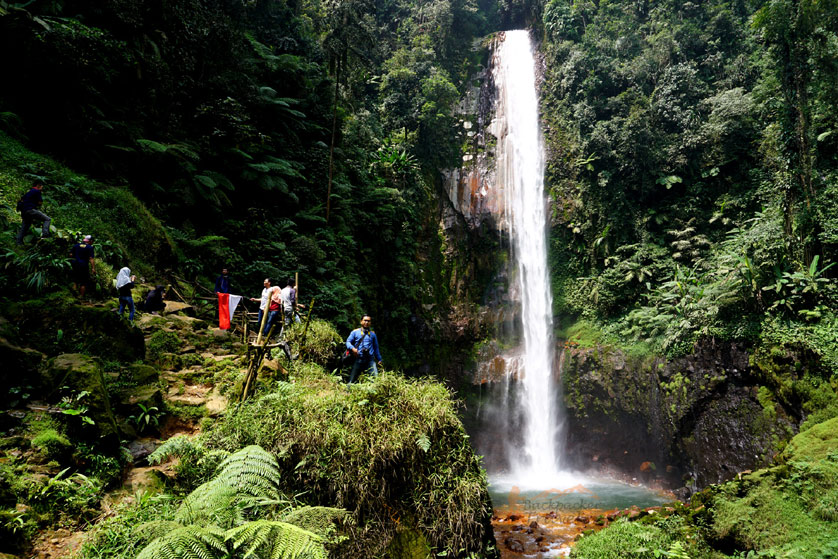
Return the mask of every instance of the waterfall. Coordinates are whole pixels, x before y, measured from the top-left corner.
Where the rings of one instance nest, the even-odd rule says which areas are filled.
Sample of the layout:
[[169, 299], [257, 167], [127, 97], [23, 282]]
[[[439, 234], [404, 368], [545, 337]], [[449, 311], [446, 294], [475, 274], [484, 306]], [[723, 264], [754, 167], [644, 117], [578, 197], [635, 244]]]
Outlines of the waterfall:
[[507, 31], [504, 40], [497, 46], [494, 74], [498, 95], [497, 115], [493, 131], [498, 139], [497, 154], [497, 185], [503, 193], [506, 226], [511, 242], [511, 258], [516, 285], [512, 286], [521, 302], [522, 345], [517, 358], [507, 359], [507, 374], [518, 379], [512, 404], [522, 423], [521, 442], [510, 446], [508, 461], [511, 477], [534, 483], [549, 484], [560, 477], [561, 457], [559, 445], [561, 423], [557, 409], [559, 397], [553, 373], [554, 351], [551, 292], [547, 264], [547, 205], [544, 190], [544, 150], [540, 127], [533, 47], [527, 30]]

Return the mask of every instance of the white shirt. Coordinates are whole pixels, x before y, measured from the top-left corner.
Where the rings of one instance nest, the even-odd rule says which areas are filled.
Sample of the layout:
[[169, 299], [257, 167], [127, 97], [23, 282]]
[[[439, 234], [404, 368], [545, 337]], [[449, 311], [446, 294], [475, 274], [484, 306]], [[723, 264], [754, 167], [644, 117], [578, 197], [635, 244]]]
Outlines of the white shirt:
[[292, 296], [295, 296], [295, 289], [289, 286], [282, 289], [280, 295], [283, 305], [285, 311], [289, 311], [293, 310], [293, 303]]
[[271, 289], [273, 288], [269, 287], [262, 290], [260, 305], [260, 310], [264, 311], [267, 307], [269, 297]]

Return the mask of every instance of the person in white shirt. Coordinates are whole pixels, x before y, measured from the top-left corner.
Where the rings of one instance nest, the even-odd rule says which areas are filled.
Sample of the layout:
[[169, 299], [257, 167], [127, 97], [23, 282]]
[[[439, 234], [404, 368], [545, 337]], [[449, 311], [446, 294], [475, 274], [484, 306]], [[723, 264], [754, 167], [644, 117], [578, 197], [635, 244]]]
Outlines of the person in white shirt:
[[290, 324], [293, 319], [298, 325], [301, 321], [299, 317], [296, 313], [297, 310], [305, 306], [297, 303], [296, 298], [295, 279], [289, 279], [285, 288], [282, 289], [280, 295], [283, 305], [285, 324]]
[[261, 298], [250, 298], [250, 301], [255, 302], [259, 301], [260, 305], [257, 324], [261, 325], [263, 316], [266, 311], [271, 292], [279, 288], [276, 287], [271, 287], [271, 282], [270, 278], [265, 278], [263, 282], [264, 287], [261, 294]]

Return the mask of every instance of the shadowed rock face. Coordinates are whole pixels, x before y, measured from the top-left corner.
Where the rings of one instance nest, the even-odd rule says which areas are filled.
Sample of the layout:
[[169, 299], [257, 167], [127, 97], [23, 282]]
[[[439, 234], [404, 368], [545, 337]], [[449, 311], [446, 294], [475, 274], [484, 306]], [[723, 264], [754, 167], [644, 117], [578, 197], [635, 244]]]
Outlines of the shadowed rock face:
[[800, 409], [771, 402], [765, 405], [759, 399], [760, 375], [749, 363], [749, 354], [742, 346], [730, 343], [714, 344], [706, 340], [692, 354], [669, 362], [659, 358], [633, 362], [620, 352], [601, 349], [567, 349], [564, 373], [565, 401], [568, 412], [569, 453], [574, 465], [581, 468], [598, 467], [615, 468], [646, 482], [656, 481], [673, 487], [684, 484], [698, 488], [729, 479], [741, 471], [760, 467], [770, 462], [778, 442], [790, 438], [796, 430], [802, 413]]

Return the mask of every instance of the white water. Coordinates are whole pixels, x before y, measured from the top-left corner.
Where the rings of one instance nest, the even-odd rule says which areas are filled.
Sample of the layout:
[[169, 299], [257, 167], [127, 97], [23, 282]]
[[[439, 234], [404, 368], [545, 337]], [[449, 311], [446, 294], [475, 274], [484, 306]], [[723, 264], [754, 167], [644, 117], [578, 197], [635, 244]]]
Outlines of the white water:
[[561, 471], [561, 453], [558, 443], [561, 425], [557, 409], [558, 395], [553, 375], [554, 347], [551, 299], [546, 248], [546, 201], [544, 191], [544, 152], [538, 110], [534, 55], [528, 31], [507, 31], [504, 39], [497, 49], [494, 77], [498, 93], [498, 107], [495, 134], [498, 138], [497, 181], [504, 194], [504, 203], [512, 248], [512, 258], [517, 271], [517, 287], [522, 307], [523, 346], [519, 358], [508, 360], [508, 375], [518, 375], [517, 400], [514, 404], [521, 413], [523, 422], [522, 440], [509, 457], [510, 471], [507, 477], [527, 485], [545, 487], [557, 484], [564, 485], [570, 482], [569, 474]]

